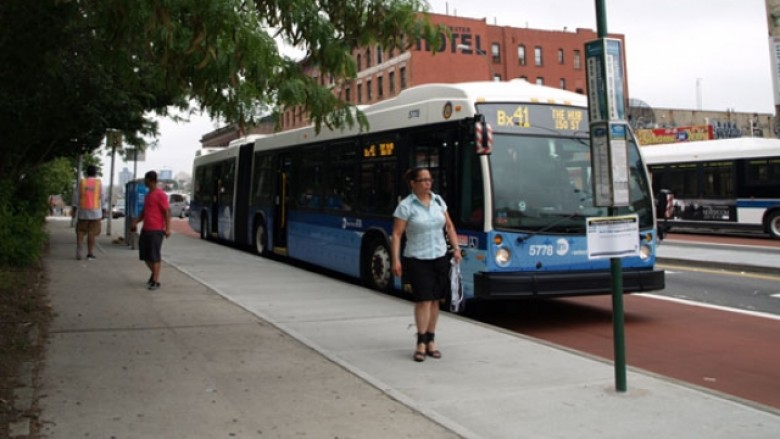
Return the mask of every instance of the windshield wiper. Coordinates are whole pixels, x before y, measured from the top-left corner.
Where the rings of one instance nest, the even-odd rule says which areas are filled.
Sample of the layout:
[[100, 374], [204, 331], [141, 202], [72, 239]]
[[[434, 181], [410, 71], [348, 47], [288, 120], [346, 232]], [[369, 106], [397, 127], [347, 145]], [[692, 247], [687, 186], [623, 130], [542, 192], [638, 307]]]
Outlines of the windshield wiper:
[[518, 238], [519, 241], [522, 242], [534, 236], [542, 233], [549, 230], [566, 221], [573, 219], [580, 218], [584, 219], [588, 217], [580, 212], [576, 212], [571, 214], [546, 214], [542, 216], [551, 217], [559, 217], [551, 223], [540, 229], [519, 237]]

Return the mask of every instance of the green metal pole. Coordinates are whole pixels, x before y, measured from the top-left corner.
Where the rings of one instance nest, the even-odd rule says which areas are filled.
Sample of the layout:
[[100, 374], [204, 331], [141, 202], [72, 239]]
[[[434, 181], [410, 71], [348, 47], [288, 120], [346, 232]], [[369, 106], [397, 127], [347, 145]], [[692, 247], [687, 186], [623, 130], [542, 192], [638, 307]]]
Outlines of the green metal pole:
[[[615, 383], [616, 391], [621, 392], [626, 392], [627, 388], [626, 377], [626, 361], [624, 327], [623, 289], [622, 268], [622, 259], [618, 258], [611, 258], [610, 262], [612, 297], [613, 319], [613, 339]], [[597, 20], [597, 33], [599, 38], [607, 38], [607, 30], [606, 9], [605, 0], [595, 0]], [[610, 207], [607, 213], [611, 216], [615, 216], [615, 207]]]
[[624, 328], [623, 291], [622, 266], [622, 260], [619, 258], [611, 258], [610, 263], [612, 283], [613, 332], [615, 380], [615, 384], [617, 392], [626, 392], [627, 388], [626, 377], [626, 358]]
[[596, 11], [597, 17], [597, 33], [599, 38], [607, 38], [607, 30], [606, 9], [605, 0], [595, 0]]

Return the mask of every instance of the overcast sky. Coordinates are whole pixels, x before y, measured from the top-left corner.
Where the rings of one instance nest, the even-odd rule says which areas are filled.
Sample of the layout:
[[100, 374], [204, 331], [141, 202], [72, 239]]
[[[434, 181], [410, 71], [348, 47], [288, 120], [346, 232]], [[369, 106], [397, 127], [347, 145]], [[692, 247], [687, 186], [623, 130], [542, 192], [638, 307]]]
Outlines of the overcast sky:
[[[730, 108], [738, 112], [774, 113], [765, 0], [655, 0], [646, 2], [635, 0], [605, 0], [608, 32], [625, 34], [629, 91], [631, 97], [643, 100], [653, 107], [666, 108], [696, 109], [699, 95], [702, 110], [724, 111]], [[486, 18], [489, 24], [551, 30], [585, 28], [596, 29], [595, 0], [430, 0], [433, 12], [473, 18]], [[200, 148], [200, 136], [218, 127], [204, 116], [193, 116], [188, 124], [160, 120], [159, 148], [147, 153], [146, 162], [138, 162], [138, 177], [148, 170], [171, 169], [175, 175], [180, 172], [190, 173], [195, 152]], [[117, 160], [116, 173], [126, 166], [132, 173], [133, 165]], [[109, 173], [109, 161], [104, 160], [104, 175]]]

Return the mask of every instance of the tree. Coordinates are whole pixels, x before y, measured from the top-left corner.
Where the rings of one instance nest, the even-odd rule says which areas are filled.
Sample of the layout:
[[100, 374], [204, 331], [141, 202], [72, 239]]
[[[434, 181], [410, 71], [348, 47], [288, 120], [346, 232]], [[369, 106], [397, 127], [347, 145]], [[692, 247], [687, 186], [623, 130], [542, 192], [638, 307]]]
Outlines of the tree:
[[305, 74], [301, 63], [279, 53], [278, 40], [303, 49], [307, 63], [336, 78], [354, 78], [357, 71], [351, 54], [354, 48], [378, 43], [386, 48], [408, 46], [418, 38], [438, 39], [441, 31], [418, 13], [428, 6], [421, 0], [6, 0], [0, 3], [0, 52], [4, 57], [0, 74], [0, 128], [4, 134], [0, 150], [0, 177], [16, 181], [37, 166], [56, 157], [71, 157], [100, 149], [107, 128], [122, 130], [126, 143], [144, 149], [146, 137], [156, 134], [155, 115], [166, 115], [169, 107], [186, 108], [192, 100], [209, 115], [244, 127], [272, 109], [300, 106], [309, 112], [316, 126], [351, 124], [359, 122], [353, 109]]

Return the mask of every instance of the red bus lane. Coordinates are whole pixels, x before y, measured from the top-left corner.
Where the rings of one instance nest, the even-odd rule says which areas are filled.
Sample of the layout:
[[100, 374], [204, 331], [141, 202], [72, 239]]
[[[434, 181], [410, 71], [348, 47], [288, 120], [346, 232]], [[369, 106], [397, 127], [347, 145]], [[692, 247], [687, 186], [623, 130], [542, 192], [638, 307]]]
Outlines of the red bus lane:
[[188, 222], [188, 218], [181, 219], [177, 218], [171, 218], [171, 228], [174, 233], [181, 234], [190, 237], [195, 238], [199, 238], [199, 235], [193, 231]]
[[[624, 298], [625, 320], [625, 341], [627, 362], [630, 366], [780, 409], [780, 320], [637, 295], [629, 295]], [[491, 316], [487, 322], [552, 343], [607, 359], [613, 360], [612, 304], [610, 296], [589, 297], [552, 300], [557, 303], [534, 303], [533, 316]]]

